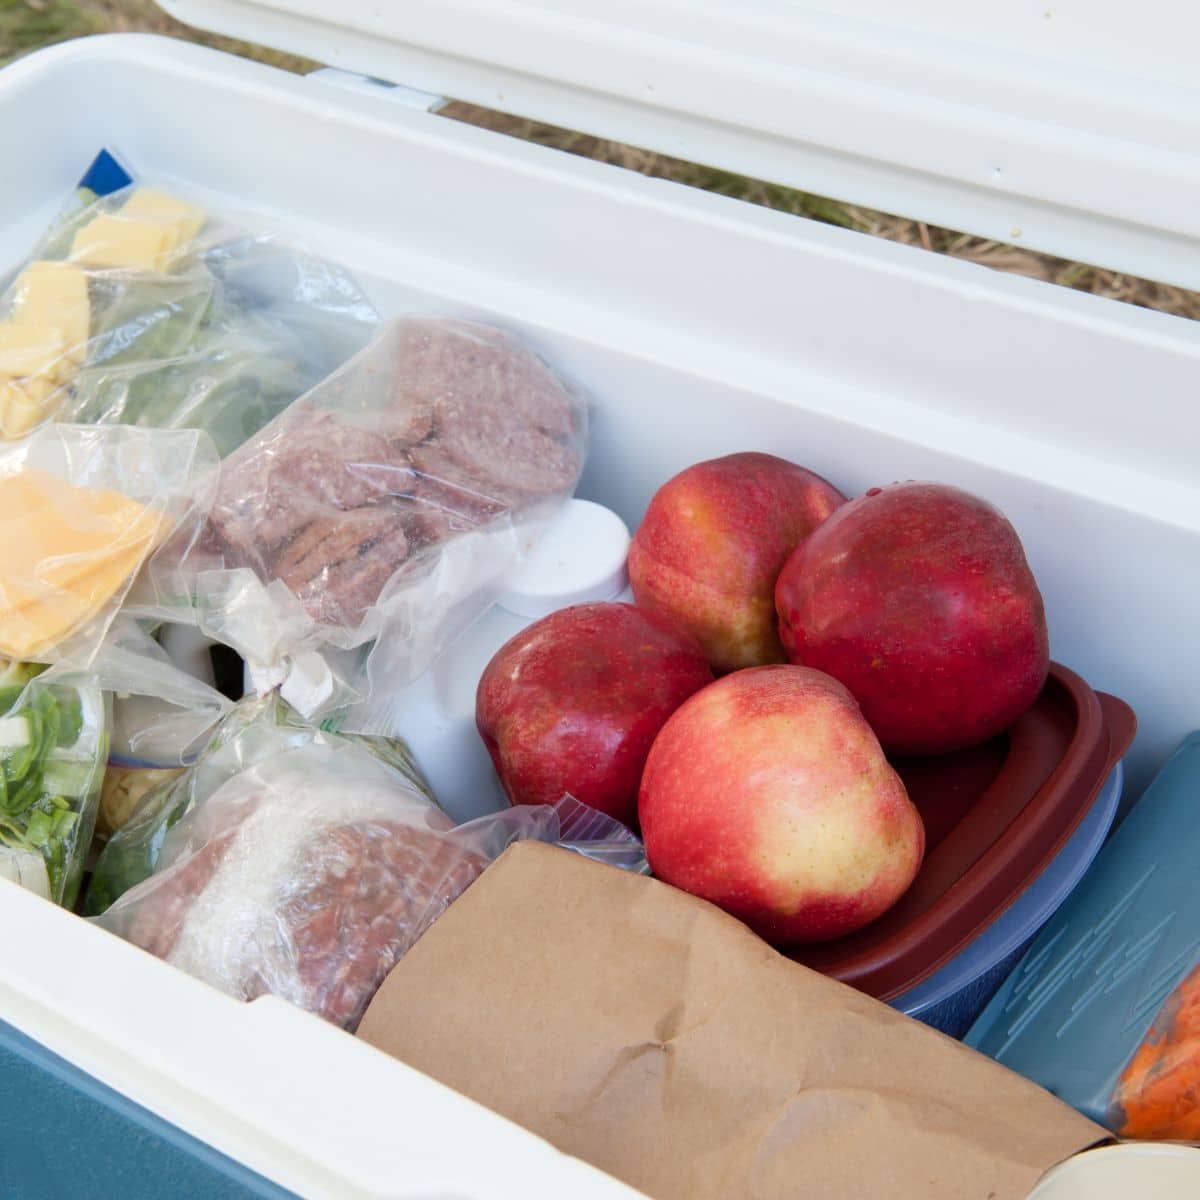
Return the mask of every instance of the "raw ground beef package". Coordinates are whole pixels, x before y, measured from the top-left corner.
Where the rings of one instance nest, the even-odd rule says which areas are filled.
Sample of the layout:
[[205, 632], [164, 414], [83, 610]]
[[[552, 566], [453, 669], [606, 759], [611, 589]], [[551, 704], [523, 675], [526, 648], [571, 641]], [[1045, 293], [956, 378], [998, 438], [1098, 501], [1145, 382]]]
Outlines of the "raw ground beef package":
[[263, 769], [272, 758], [308, 746], [355, 745], [401, 777], [403, 785], [428, 798], [428, 791], [403, 742], [388, 737], [335, 732], [317, 726], [299, 716], [275, 690], [261, 697], [247, 697], [232, 706], [212, 731], [206, 746], [186, 771], [171, 776], [142, 795], [137, 805], [110, 837], [93, 865], [85, 906], [87, 915], [99, 915], [130, 889], [155, 873], [168, 831], [194, 809], [205, 804], [231, 781], [253, 768]]
[[365, 351], [290, 407], [225, 460], [210, 517], [199, 538], [173, 540], [151, 562], [133, 611], [161, 619], [193, 621], [247, 658], [260, 689], [286, 680], [302, 662], [304, 683], [290, 696], [309, 716], [368, 693], [370, 675], [385, 672], [389, 680], [413, 678], [492, 601], [499, 582], [547, 517], [573, 491], [584, 463], [587, 412], [581, 397], [516, 338], [495, 328], [457, 321], [408, 317], [388, 324]]
[[555, 838], [560, 824], [552, 807], [513, 809], [456, 827], [416, 786], [357, 745], [340, 742], [310, 743], [272, 757], [235, 776], [167, 831], [154, 873], [96, 919], [97, 923], [237, 998], [250, 999], [270, 992], [347, 1029], [354, 1029], [373, 995], [395, 962], [507, 845], [526, 836]]

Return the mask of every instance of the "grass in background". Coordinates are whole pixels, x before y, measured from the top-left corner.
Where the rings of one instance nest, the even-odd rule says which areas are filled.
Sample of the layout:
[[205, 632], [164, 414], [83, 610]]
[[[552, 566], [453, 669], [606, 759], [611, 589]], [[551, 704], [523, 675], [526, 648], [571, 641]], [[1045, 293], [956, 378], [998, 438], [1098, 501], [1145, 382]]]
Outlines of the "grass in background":
[[[764, 206], [970, 261], [990, 268], [1025, 275], [1075, 289], [1193, 319], [1200, 319], [1200, 294], [1049, 256], [1015, 246], [972, 236], [664, 156], [649, 151], [455, 101], [442, 110], [444, 116], [660, 178], [665, 178]], [[319, 64], [252, 45], [198, 31], [171, 19], [151, 0], [0, 0], [0, 63], [46, 45], [72, 38], [105, 32], [143, 31], [184, 38], [292, 71], [307, 72]]]

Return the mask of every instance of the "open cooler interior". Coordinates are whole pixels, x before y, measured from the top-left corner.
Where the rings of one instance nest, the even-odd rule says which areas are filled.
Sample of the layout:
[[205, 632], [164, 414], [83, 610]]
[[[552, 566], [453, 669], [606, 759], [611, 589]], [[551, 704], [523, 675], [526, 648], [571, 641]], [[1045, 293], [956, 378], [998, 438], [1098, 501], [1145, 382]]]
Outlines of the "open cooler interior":
[[[0, 80], [0, 152], [7, 164], [0, 264], [17, 266], [100, 147], [110, 146], [141, 178], [175, 186], [349, 266], [384, 316], [414, 311], [480, 319], [515, 331], [591, 396], [591, 445], [580, 494], [616, 509], [633, 528], [658, 485], [691, 462], [737, 450], [760, 449], [801, 462], [850, 494], [897, 479], [929, 479], [959, 485], [996, 503], [1017, 527], [1046, 600], [1053, 657], [1136, 709], [1140, 733], [1127, 761], [1127, 795], [1134, 798], [1196, 719], [1200, 674], [1192, 598], [1200, 589], [1200, 496], [1190, 409], [1200, 351], [1200, 330], [1186, 322], [864, 237], [505, 138], [398, 104], [159, 38], [119, 37], [63, 46], [7, 68]], [[271, 997], [241, 1006], [159, 961], [12, 887], [0, 885], [7, 962], [0, 995], [4, 1018], [103, 1080], [285, 1185], [370, 1195], [537, 1194], [533, 1179], [572, 1195], [619, 1195], [624, 1189], [370, 1048]]]

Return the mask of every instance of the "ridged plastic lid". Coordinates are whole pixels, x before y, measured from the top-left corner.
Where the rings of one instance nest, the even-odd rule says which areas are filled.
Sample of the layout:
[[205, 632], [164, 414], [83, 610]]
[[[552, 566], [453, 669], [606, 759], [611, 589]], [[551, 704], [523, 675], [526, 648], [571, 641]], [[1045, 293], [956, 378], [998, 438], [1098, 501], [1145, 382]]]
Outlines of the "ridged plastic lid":
[[592, 501], [573, 499], [567, 503], [505, 583], [505, 589], [497, 604], [515, 615], [536, 619], [572, 604], [616, 599], [627, 584], [626, 561], [631, 538], [627, 526], [616, 513]]

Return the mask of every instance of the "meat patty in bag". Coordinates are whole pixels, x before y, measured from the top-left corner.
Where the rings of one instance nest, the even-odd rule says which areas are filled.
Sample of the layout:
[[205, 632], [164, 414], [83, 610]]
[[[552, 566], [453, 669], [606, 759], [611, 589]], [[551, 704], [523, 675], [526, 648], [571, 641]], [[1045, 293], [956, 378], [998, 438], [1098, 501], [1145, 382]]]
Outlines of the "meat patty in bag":
[[371, 678], [410, 681], [496, 599], [503, 578], [574, 489], [584, 465], [588, 417], [583, 396], [516, 336], [491, 326], [438, 318], [406, 317], [387, 323], [368, 347], [294, 403], [224, 460], [205, 529], [200, 537], [175, 540], [154, 557], [129, 610], [141, 618], [193, 623], [241, 653], [257, 682], [285, 680], [301, 661], [315, 678], [314, 651], [337, 682], [293, 692], [305, 716], [328, 712], [369, 694]]
[[553, 809], [510, 810], [457, 827], [406, 779], [357, 746], [310, 744], [274, 757], [236, 776], [168, 830], [154, 875], [126, 893], [95, 922], [232, 996], [246, 1000], [268, 993], [276, 995], [351, 1031], [390, 969], [423, 932], [510, 842], [527, 836], [553, 837], [559, 825]]

